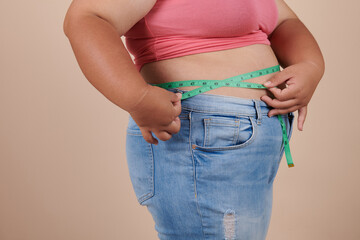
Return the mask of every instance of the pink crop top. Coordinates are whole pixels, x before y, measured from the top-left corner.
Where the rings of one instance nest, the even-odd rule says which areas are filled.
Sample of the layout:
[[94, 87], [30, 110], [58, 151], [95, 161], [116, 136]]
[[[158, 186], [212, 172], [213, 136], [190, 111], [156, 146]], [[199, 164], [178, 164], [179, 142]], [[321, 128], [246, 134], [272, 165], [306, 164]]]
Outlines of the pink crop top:
[[271, 45], [268, 36], [275, 28], [278, 17], [278, 11], [275, 0], [158, 0], [151, 10], [128, 31], [124, 34], [126, 47], [129, 52], [134, 56], [135, 65], [139, 72], [145, 63], [178, 57], [192, 54], [236, 48], [253, 44], [264, 44]]

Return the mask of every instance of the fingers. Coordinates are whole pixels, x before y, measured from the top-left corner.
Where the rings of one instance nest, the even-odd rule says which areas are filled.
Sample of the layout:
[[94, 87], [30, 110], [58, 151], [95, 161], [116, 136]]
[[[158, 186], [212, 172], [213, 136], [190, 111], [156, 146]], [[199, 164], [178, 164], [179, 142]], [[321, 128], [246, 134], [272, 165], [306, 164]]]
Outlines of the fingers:
[[[167, 126], [163, 129], [159, 130], [159, 132], [165, 131], [166, 132], [170, 134], [175, 134], [180, 131], [181, 126], [181, 122], [179, 117], [177, 116], [174, 121], [173, 121]], [[157, 133], [156, 135], [158, 136]], [[168, 140], [167, 138], [166, 140]]]
[[[181, 95], [178, 100], [174, 102], [173, 107], [174, 105], [174, 111], [175, 109], [174, 115], [177, 116], [181, 114]], [[179, 94], [181, 94], [180, 92]]]
[[[296, 95], [298, 91], [293, 81], [292, 80], [295, 74], [291, 67], [288, 67], [283, 70], [272, 76], [271, 77], [264, 85], [278, 100], [283, 101], [293, 99]], [[286, 86], [286, 87], [282, 89], [281, 87], [282, 85]]]
[[295, 99], [296, 95], [298, 91], [294, 85], [289, 85], [285, 88], [281, 89], [276, 87], [266, 89], [269, 90], [278, 100], [283, 101], [293, 99]]
[[157, 145], [158, 144], [158, 140], [152, 136], [152, 134], [150, 130], [144, 128], [140, 128], [142, 134], [144, 139], [145, 139], [146, 142]]
[[286, 113], [295, 111], [300, 108], [300, 103], [299, 105], [297, 99], [293, 99], [282, 101], [279, 100], [275, 98], [273, 99], [266, 95], [265, 95], [260, 98], [260, 99], [266, 103], [268, 105], [274, 108], [268, 112], [268, 115], [269, 117], [280, 114], [284, 114]]
[[260, 99], [270, 106], [274, 108], [282, 109], [286, 108], [290, 108], [290, 107], [295, 105], [297, 104], [297, 100], [296, 99], [292, 99], [283, 101], [279, 101], [279, 100], [275, 98], [273, 99], [266, 95], [265, 95], [260, 98]]
[[168, 91], [171, 95], [171, 100], [172, 102], [176, 102], [180, 100], [181, 100], [182, 96], [182, 93], [179, 92], [174, 94], [173, 92], [169, 91]]
[[302, 106], [304, 107], [299, 108], [298, 113], [298, 123], [297, 121], [298, 129], [301, 131], [303, 131], [303, 126], [306, 118], [307, 112], [307, 106]]
[[[171, 139], [172, 135], [178, 132], [180, 132], [179, 131], [181, 127], [181, 122], [179, 117], [176, 117], [174, 121], [171, 123], [169, 125], [166, 129], [167, 130], [153, 130], [153, 132], [159, 140], [166, 141], [170, 139]], [[141, 128], [140, 129], [141, 131], [144, 139], [149, 143], [157, 145], [158, 144], [158, 140], [157, 139], [153, 137], [152, 133], [149, 129]]]
[[285, 82], [292, 77], [293, 77], [294, 74], [293, 73], [289, 68], [285, 68], [285, 69], [271, 76], [271, 78], [263, 85], [268, 88], [274, 87], [280, 85], [280, 84]]
[[[151, 144], [153, 144], [158, 145], [158, 141], [157, 139], [153, 137], [152, 132], [149, 130], [142, 130], [142, 134], [145, 141]], [[172, 135], [166, 131], [154, 131], [154, 133], [157, 137], [159, 140], [166, 141], [170, 139], [171, 139]]]
[[293, 106], [288, 108], [282, 109], [273, 109], [268, 112], [268, 116], [271, 117], [275, 115], [284, 114], [291, 112], [293, 112], [299, 109], [300, 107], [300, 105], [295, 105]]
[[[183, 94], [179, 93], [174, 94], [173, 92], [168, 91], [170, 95], [171, 93], [170, 99], [172, 103], [173, 101], [174, 110], [173, 115], [174, 113], [174, 119], [170, 124], [160, 127], [163, 129], [152, 129], [141, 127], [140, 127], [143, 137], [144, 138], [146, 142], [157, 145], [158, 144], [158, 140], [157, 139], [164, 141], [171, 139], [172, 135], [180, 131], [181, 126], [181, 122], [179, 117], [177, 116], [181, 114], [181, 101], [182, 95]], [[157, 140], [152, 134], [152, 132], [155, 136], [156, 134]]]

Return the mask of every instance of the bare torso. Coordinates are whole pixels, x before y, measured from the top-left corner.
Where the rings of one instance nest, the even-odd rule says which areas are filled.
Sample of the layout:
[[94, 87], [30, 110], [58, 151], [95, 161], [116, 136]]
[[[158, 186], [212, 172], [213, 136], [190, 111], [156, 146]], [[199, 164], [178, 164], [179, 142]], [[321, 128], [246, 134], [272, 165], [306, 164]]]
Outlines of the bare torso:
[[[274, 66], [279, 64], [277, 59], [272, 49], [269, 45], [261, 44], [254, 44], [248, 46], [237, 48], [205, 53], [195, 54], [152, 62], [145, 64], [141, 69], [140, 73], [147, 83], [154, 84], [177, 81], [202, 79], [211, 80], [220, 80], [241, 74]], [[266, 95], [273, 97], [270, 91], [263, 89], [257, 89], [230, 87], [221, 87], [204, 93], [205, 94], [211, 94], [224, 95], [245, 98], [260, 99], [261, 96]], [[246, 80], [246, 82], [251, 82], [263, 84], [273, 75], [277, 72]], [[179, 87], [179, 89], [186, 90], [190, 90], [200, 87], [198, 86], [188, 87]], [[284, 88], [286, 85], [282, 85], [278, 88]]]

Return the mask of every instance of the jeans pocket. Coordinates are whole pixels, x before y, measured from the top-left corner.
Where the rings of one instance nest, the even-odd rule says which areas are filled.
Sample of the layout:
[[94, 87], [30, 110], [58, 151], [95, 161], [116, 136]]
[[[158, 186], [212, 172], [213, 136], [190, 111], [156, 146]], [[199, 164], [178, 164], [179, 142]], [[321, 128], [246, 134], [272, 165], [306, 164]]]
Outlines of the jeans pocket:
[[130, 125], [128, 127], [126, 137], [126, 155], [129, 173], [133, 188], [138, 201], [140, 205], [144, 205], [144, 201], [154, 196], [154, 165], [153, 152], [152, 147], [150, 143], [146, 142], [142, 135], [140, 130], [130, 121]]
[[204, 116], [203, 121], [203, 126], [202, 130], [203, 132], [200, 136], [204, 137], [202, 141], [194, 141], [197, 142], [202, 142], [202, 145], [198, 144], [193, 144], [197, 147], [195, 148], [206, 151], [216, 151], [236, 149], [249, 145], [254, 139], [256, 135], [256, 123], [254, 117], [250, 116], [235, 116], [213, 115], [214, 114]]

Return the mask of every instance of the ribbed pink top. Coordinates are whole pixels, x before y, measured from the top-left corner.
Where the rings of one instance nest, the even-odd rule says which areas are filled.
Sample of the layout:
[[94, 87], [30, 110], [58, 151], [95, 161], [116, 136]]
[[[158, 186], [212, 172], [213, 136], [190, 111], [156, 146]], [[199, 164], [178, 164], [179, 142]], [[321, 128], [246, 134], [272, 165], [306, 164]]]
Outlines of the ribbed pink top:
[[126, 46], [128, 50], [134, 57], [136, 67], [140, 71], [142, 66], [146, 63], [188, 55], [192, 54], [222, 50], [241, 47], [253, 44], [264, 44], [271, 45], [268, 36], [275, 28], [278, 17], [278, 12], [275, 0], [158, 0], [149, 12], [128, 31], [124, 34]]

